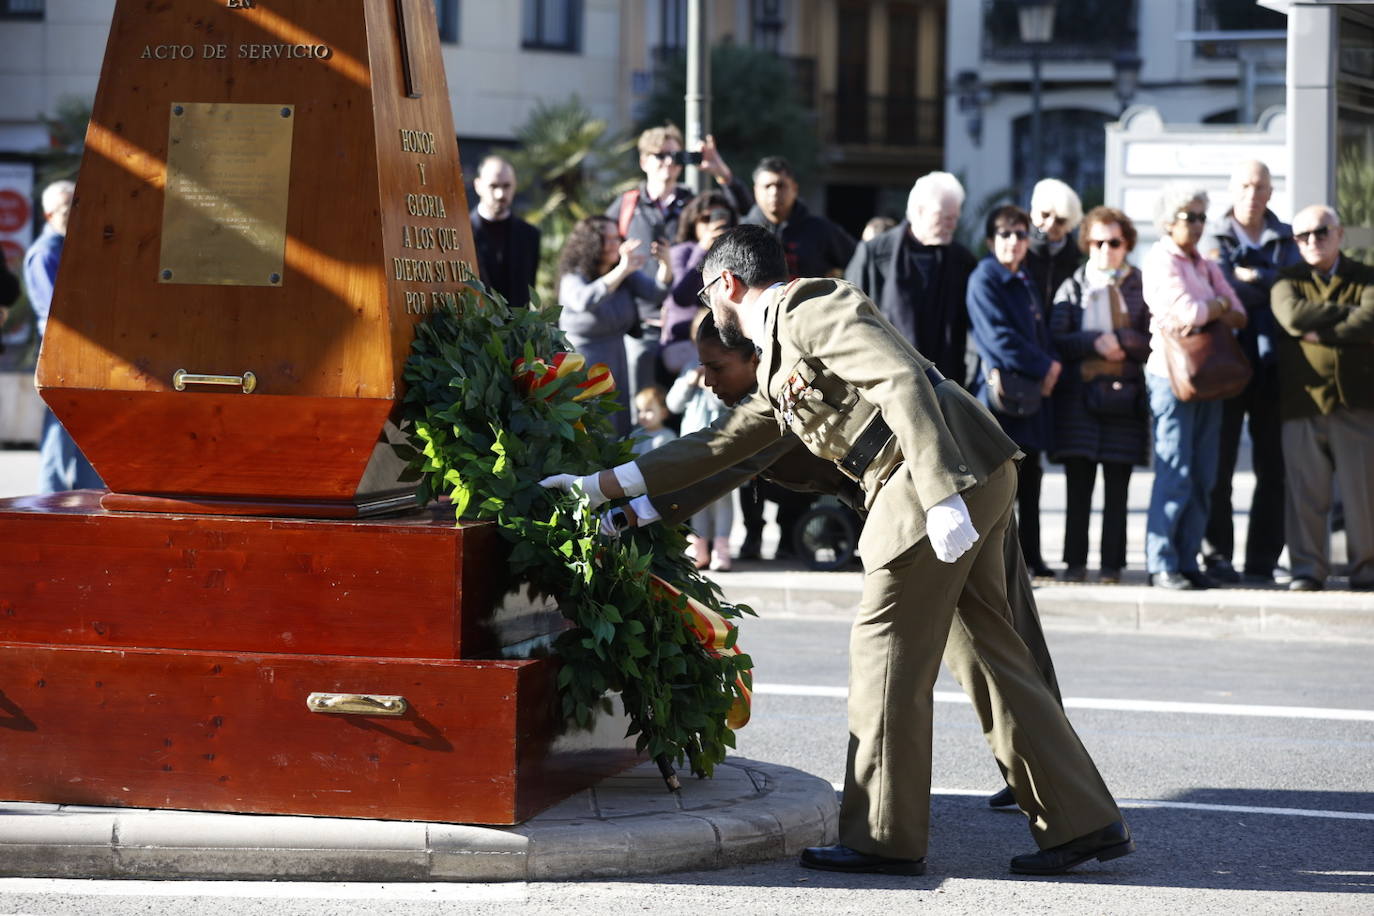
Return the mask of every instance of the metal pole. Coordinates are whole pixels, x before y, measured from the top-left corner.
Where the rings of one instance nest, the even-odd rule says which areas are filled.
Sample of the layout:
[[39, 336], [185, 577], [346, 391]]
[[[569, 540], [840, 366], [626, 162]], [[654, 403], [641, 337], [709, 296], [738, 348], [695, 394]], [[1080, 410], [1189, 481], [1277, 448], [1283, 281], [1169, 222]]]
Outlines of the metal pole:
[[[694, 148], [710, 131], [710, 104], [711, 98], [709, 33], [705, 0], [688, 0], [688, 21], [685, 114], [685, 135], [688, 149]], [[703, 175], [696, 166], [688, 166], [685, 173], [685, 183], [694, 190], [701, 192]]]
[[1041, 60], [1039, 46], [1032, 45], [1031, 55], [1032, 81], [1032, 158], [1033, 173], [1029, 177], [1032, 184], [1044, 177], [1044, 156], [1042, 125], [1042, 105]]

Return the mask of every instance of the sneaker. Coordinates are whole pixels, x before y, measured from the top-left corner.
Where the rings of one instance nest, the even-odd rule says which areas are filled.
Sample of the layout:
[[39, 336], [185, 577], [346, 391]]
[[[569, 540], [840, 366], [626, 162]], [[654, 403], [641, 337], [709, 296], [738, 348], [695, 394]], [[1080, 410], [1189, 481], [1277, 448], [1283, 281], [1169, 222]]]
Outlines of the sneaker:
[[1324, 583], [1312, 577], [1300, 576], [1294, 576], [1288, 586], [1290, 591], [1319, 591], [1324, 590]]

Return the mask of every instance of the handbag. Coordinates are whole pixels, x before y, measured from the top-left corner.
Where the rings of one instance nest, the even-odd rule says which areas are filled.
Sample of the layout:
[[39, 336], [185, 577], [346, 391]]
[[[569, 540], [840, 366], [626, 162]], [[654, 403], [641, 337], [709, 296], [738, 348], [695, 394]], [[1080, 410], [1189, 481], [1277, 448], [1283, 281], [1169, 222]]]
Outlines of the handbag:
[[1141, 378], [1135, 377], [1102, 375], [1085, 382], [1085, 406], [1089, 413], [1100, 419], [1142, 419], [1146, 412], [1146, 397]]
[[1041, 381], [1009, 370], [992, 369], [989, 374], [987, 383], [989, 406], [996, 412], [1010, 417], [1023, 418], [1032, 416], [1040, 410], [1042, 405]]
[[1218, 319], [1189, 334], [1162, 332], [1164, 353], [1168, 377], [1174, 396], [1183, 402], [1225, 399], [1240, 393], [1250, 381], [1253, 370], [1230, 327]]

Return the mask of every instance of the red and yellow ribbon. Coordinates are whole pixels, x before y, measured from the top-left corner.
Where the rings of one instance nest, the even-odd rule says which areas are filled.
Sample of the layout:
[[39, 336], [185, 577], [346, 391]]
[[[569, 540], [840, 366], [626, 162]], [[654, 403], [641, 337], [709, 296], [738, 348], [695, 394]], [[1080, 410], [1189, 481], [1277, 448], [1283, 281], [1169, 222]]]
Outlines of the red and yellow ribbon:
[[[686, 607], [679, 610], [685, 622], [703, 648], [710, 656], [717, 658], [742, 655], [738, 645], [726, 647], [728, 634], [737, 628], [715, 611], [675, 587], [656, 575], [651, 574], [651, 591], [655, 593], [676, 606], [675, 598], [681, 594], [686, 600]], [[751, 708], [751, 693], [742, 672], [736, 676], [736, 684], [740, 692], [735, 698], [726, 721], [730, 729], [740, 729], [749, 722]]]

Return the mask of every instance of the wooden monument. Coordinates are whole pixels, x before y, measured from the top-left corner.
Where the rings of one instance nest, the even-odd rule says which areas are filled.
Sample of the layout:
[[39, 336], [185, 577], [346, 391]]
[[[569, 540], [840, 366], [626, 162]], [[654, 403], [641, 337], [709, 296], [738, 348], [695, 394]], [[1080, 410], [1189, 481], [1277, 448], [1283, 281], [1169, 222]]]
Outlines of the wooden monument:
[[527, 656], [563, 624], [552, 602], [510, 593], [502, 576], [504, 543], [489, 524], [454, 526], [446, 512], [415, 510], [392, 451], [404, 366], [416, 323], [472, 277], [473, 248], [432, 1], [420, 0], [117, 0], [38, 375], [41, 393], [111, 490], [0, 501], [0, 798], [52, 802], [511, 824], [635, 760], [617, 719], [597, 732], [568, 733], [557, 711], [555, 660]]

